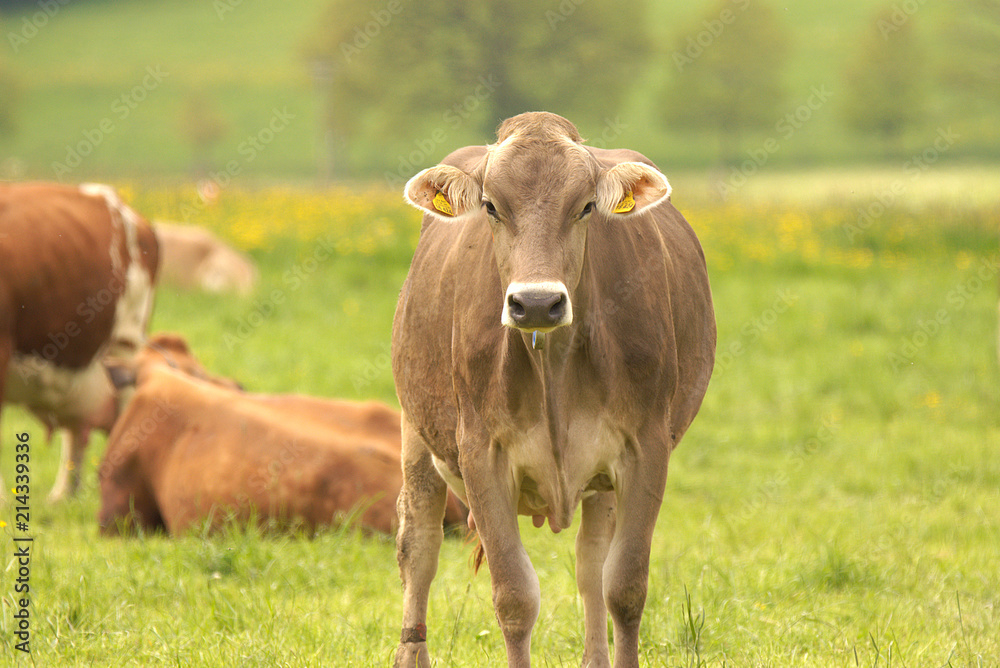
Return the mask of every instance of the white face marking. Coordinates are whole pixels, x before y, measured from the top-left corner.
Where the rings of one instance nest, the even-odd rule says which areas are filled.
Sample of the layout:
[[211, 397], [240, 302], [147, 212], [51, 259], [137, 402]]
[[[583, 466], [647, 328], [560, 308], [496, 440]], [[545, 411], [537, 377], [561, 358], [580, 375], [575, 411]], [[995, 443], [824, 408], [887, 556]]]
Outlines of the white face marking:
[[[529, 283], [514, 282], [509, 285], [505, 295], [501, 318], [501, 324], [508, 327], [525, 331], [537, 331], [545, 333], [549, 332], [556, 328], [572, 324], [573, 320], [572, 303], [567, 288], [561, 281], [546, 281], [545, 282]], [[550, 295], [561, 295], [565, 302], [564, 308], [561, 317], [550, 326], [525, 328], [516, 322], [509, 307], [513, 295], [541, 296]]]

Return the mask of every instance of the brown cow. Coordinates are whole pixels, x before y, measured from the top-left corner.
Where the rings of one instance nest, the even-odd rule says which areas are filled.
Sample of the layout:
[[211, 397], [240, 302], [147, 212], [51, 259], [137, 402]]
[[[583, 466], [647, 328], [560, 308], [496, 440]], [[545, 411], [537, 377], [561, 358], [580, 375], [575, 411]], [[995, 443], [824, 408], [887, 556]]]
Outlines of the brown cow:
[[193, 225], [182, 225], [156, 221], [154, 226], [160, 245], [162, 258], [161, 267], [161, 281], [185, 289], [199, 288], [208, 292], [233, 292], [245, 296], [251, 293], [258, 279], [258, 272], [252, 260], [244, 254], [230, 247], [207, 230]]
[[[173, 535], [209, 522], [214, 529], [227, 521], [247, 522], [253, 517], [266, 527], [300, 528], [308, 532], [334, 523], [357, 508], [359, 524], [368, 530], [391, 534], [396, 525], [395, 504], [401, 485], [399, 413], [382, 404], [326, 400], [303, 396], [247, 394], [190, 376], [185, 369], [200, 368], [177, 337], [167, 353], [159, 335], [136, 358], [134, 378], [137, 389], [111, 434], [99, 475], [101, 491], [100, 526], [105, 535], [131, 530], [137, 525], [146, 530], [165, 529]], [[467, 513], [453, 497], [445, 520], [451, 525], [465, 525]], [[124, 377], [118, 368], [112, 375]]]
[[209, 373], [191, 351], [185, 339], [177, 333], [159, 332], [151, 335], [147, 338], [143, 347], [134, 356], [124, 359], [119, 359], [109, 356], [104, 359], [104, 364], [108, 369], [112, 381], [119, 392], [119, 405], [124, 406], [131, 397], [137, 382], [137, 375], [139, 371], [161, 364], [177, 370], [188, 376], [225, 388], [242, 391], [242, 385], [236, 381]]
[[404, 589], [403, 630], [395, 664], [429, 666], [426, 638], [427, 594], [437, 566], [446, 483], [467, 502], [490, 568], [494, 604], [511, 667], [530, 665], [530, 637], [540, 606], [539, 581], [519, 537], [518, 513], [533, 516], [536, 528], [547, 519], [553, 532], [567, 528], [582, 502], [582, 521], [576, 541], [578, 586], [583, 600], [585, 634], [583, 666], [609, 666], [607, 615], [614, 621], [615, 666], [638, 666], [638, 632], [646, 596], [651, 538], [665, 487], [668, 459], [698, 411], [715, 362], [715, 321], [704, 255], [692, 229], [669, 201], [670, 185], [653, 164], [637, 152], [586, 147], [571, 122], [547, 112], [514, 116], [499, 126], [496, 145], [464, 147], [410, 179], [405, 198], [424, 211], [423, 228], [396, 312], [393, 334], [393, 369], [402, 411], [404, 483], [398, 506], [397, 552]]
[[100, 361], [105, 354], [132, 356], [141, 346], [153, 302], [153, 289], [158, 262], [158, 246], [150, 224], [123, 203], [110, 187], [98, 185], [70, 186], [36, 183], [0, 186], [0, 403], [18, 403], [27, 407], [51, 429], [65, 428], [60, 469], [49, 499], [57, 500], [77, 492], [81, 464], [91, 428], [110, 429], [117, 413], [116, 395]]

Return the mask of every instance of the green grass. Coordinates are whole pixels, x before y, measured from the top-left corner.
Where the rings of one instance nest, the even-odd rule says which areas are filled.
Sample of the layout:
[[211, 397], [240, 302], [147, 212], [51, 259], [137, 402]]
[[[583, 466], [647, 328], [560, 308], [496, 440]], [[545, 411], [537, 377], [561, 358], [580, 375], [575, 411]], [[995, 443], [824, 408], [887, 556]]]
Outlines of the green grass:
[[[705, 241], [718, 320], [720, 361], [700, 414], [674, 457], [652, 550], [650, 586], [640, 647], [649, 666], [994, 666], [1000, 659], [1000, 572], [995, 565], [1000, 523], [1000, 375], [997, 361], [997, 201], [946, 200], [950, 187], [930, 178], [922, 185], [940, 195], [935, 202], [893, 211], [850, 242], [837, 221], [851, 222], [870, 199], [849, 200], [820, 188], [825, 178], [755, 183], [746, 199], [771, 205], [719, 208], [690, 195], [680, 179], [675, 199]], [[334, 530], [309, 540], [234, 529], [221, 535], [107, 540], [97, 537], [95, 474], [104, 440], [97, 436], [88, 455], [82, 497], [54, 508], [42, 501], [54, 478], [57, 453], [44, 445], [44, 431], [21, 411], [9, 408], [3, 414], [0, 468], [8, 485], [13, 481], [12, 434], [25, 429], [32, 435], [32, 655], [35, 665], [390, 666], [399, 631], [400, 587], [392, 542]], [[415, 215], [395, 221], [398, 237], [370, 255], [334, 255], [234, 345], [226, 344], [309, 250], [285, 240], [253, 252], [262, 270], [262, 286], [247, 300], [160, 291], [152, 329], [183, 331], [207, 366], [259, 390], [394, 401], [390, 372], [385, 362], [392, 312], [407, 262]], [[430, 601], [429, 629], [435, 665], [496, 665], [503, 662], [503, 644], [491, 608], [488, 574], [472, 575], [467, 544], [447, 540]], [[539, 666], [577, 666], [582, 648], [582, 610], [574, 587], [572, 531], [554, 536], [522, 523], [523, 537], [542, 584], [542, 610], [533, 640], [533, 657]], [[862, 267], [787, 253], [765, 261], [751, 259], [752, 237], [774, 240], [782, 212], [832, 224], [816, 232], [825, 249], [865, 247], [874, 254]], [[6, 509], [0, 587], [0, 655], [28, 664], [13, 648], [13, 515]], [[947, 321], [924, 338], [917, 333], [943, 309]], [[134, 200], [150, 216], [156, 200], [139, 188]], [[853, 183], [878, 183], [874, 175], [860, 175]], [[734, 241], [722, 234], [733, 226], [742, 231]], [[238, 193], [252, 203], [265, 194]]]

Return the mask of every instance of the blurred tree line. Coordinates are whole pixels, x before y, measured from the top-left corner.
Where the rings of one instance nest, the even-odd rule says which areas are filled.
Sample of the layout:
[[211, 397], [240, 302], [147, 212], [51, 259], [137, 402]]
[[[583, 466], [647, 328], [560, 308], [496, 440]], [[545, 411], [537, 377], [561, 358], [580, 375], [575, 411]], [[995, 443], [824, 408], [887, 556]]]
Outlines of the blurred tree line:
[[[358, 0], [334, 0], [305, 46], [305, 55], [324, 101], [328, 170], [349, 170], [360, 146], [416, 138], [391, 165], [402, 177], [465, 140], [488, 141], [500, 120], [523, 111], [543, 109], [569, 116], [582, 128], [595, 128], [628, 104], [630, 94], [656, 70], [670, 72], [659, 93], [649, 98], [657, 107], [658, 121], [666, 128], [704, 132], [717, 138], [719, 164], [739, 162], [748, 141], [772, 132], [789, 109], [784, 73], [792, 53], [792, 37], [772, 6], [763, 1], [718, 0], [659, 47], [654, 46], [646, 0], [623, 0], [612, 5], [574, 0], [540, 4], [525, 0], [427, 0], [419, 4], [398, 0], [375, 4]], [[924, 34], [917, 30], [919, 2], [889, 3], [866, 23], [868, 32], [849, 40], [837, 100], [841, 128], [875, 142], [884, 157], [905, 152], [905, 137], [934, 124], [955, 124], [995, 148], [1000, 145], [997, 110], [1000, 105], [1000, 0], [953, 0], [947, 11], [948, 19], [934, 26], [936, 42], [947, 56], [936, 61], [928, 52]], [[945, 103], [929, 104], [928, 91], [936, 86], [948, 93]]]
[[[21, 85], [4, 58], [5, 52], [0, 49], [0, 138], [13, 134], [16, 128], [16, 112], [21, 94]], [[0, 20], [0, 30], [4, 23]]]
[[[500, 120], [523, 111], [545, 109], [570, 117], [592, 144], [607, 146], [630, 144], [659, 160], [668, 158], [685, 165], [742, 165], [751, 151], [769, 150], [768, 140], [786, 140], [814, 110], [802, 94], [825, 98], [826, 90], [804, 92], [796, 36], [774, 0], [704, 0], [684, 14], [691, 18], [663, 27], [664, 0], [622, 0], [615, 4], [568, 0], [484, 0], [475, 4], [462, 0], [327, 0], [328, 6], [302, 41], [299, 51], [321, 102], [320, 171], [325, 177], [379, 174], [398, 183], [459, 145], [490, 141]], [[952, 129], [962, 140], [954, 155], [1000, 159], [1000, 0], [956, 0], [931, 6], [921, 0], [871, 0], [885, 3], [850, 34], [840, 35], [839, 76], [826, 69], [822, 83], [836, 91], [828, 110], [784, 159], [893, 160], [923, 149], [939, 128]], [[15, 69], [14, 37], [32, 17], [65, 0], [0, 0], [0, 33], [11, 48], [0, 48], [0, 144], [16, 141], [31, 123], [27, 115], [37, 83]], [[189, 89], [171, 125], [190, 150], [194, 172], [213, 170], [220, 147], [244, 130], [241, 120], [213, 89]], [[648, 137], [652, 146], [637, 146], [635, 136]], [[797, 89], [790, 92], [788, 82], [797, 78]]]
[[430, 153], [452, 133], [490, 138], [500, 120], [525, 111], [543, 109], [573, 117], [579, 123], [598, 124], [611, 110], [619, 108], [649, 62], [652, 45], [640, 19], [646, 14], [645, 0], [620, 0], [614, 4], [567, 0], [542, 6], [532, 0], [488, 0], [472, 3], [462, 0], [430, 0], [420, 3], [398, 0], [375, 4], [358, 0], [334, 0], [304, 50], [316, 81], [327, 101], [325, 118], [332, 161], [339, 163], [352, 142], [386, 138], [425, 137], [411, 154]]

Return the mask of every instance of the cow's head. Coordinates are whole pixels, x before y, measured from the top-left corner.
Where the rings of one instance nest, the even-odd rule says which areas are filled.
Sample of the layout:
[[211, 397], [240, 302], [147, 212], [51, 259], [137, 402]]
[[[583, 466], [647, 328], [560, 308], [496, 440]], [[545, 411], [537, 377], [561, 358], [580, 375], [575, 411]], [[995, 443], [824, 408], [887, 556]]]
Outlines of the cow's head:
[[169, 367], [191, 378], [198, 379], [223, 388], [237, 390], [244, 389], [238, 382], [209, 373], [193, 354], [183, 337], [170, 333], [157, 333], [150, 336], [144, 346], [133, 357], [126, 359], [111, 357], [104, 359], [104, 365], [119, 395], [119, 403], [123, 408], [134, 392], [136, 386], [141, 384], [155, 367]]
[[670, 196], [670, 186], [664, 174], [642, 162], [621, 162], [605, 168], [584, 145], [575, 127], [567, 120], [551, 113], [538, 112], [519, 115], [504, 122], [498, 130], [497, 143], [489, 146], [482, 161], [469, 172], [444, 164], [421, 171], [406, 184], [405, 199], [435, 218], [461, 224], [488, 224], [492, 232], [495, 256], [505, 294], [500, 320], [503, 325], [527, 332], [546, 332], [573, 323], [573, 298], [583, 270], [588, 226], [622, 224]]

